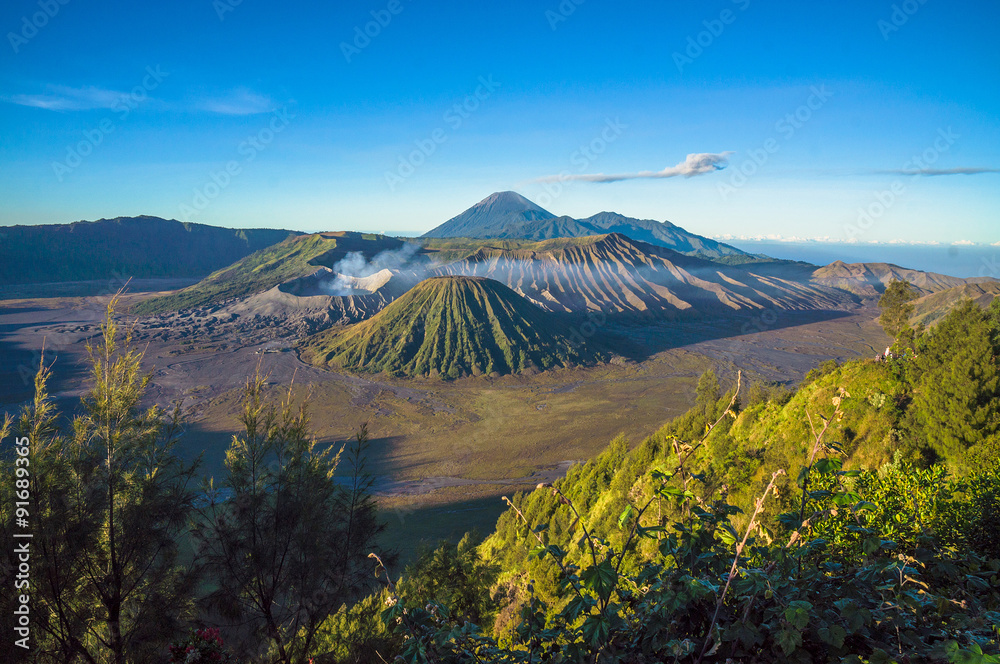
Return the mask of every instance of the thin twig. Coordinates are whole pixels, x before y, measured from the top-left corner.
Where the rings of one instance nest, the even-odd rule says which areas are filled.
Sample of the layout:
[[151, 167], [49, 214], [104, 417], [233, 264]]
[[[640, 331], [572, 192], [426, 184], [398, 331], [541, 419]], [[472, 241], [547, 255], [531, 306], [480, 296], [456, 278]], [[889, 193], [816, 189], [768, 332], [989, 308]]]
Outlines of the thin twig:
[[[679, 472], [683, 473], [684, 465], [697, 450], [704, 445], [714, 429], [731, 412], [741, 390], [742, 371], [738, 369], [736, 387], [733, 395], [727, 407], [717, 420], [711, 425], [701, 441], [689, 449], [685, 455], [681, 458], [680, 448], [675, 445], [675, 451], [678, 456], [679, 467], [663, 482], [673, 478]], [[632, 528], [619, 556], [618, 562], [615, 568], [617, 574], [620, 570], [626, 551], [634, 536], [642, 516], [654, 500], [660, 496], [654, 491], [653, 497], [638, 512]]]
[[[515, 512], [524, 523], [529, 527], [529, 531], [535, 536], [541, 546], [547, 546], [539, 533], [534, 531], [530, 524], [519, 508], [517, 508], [511, 500], [506, 496], [502, 496], [502, 500], [506, 502]], [[569, 572], [566, 566], [558, 556], [552, 555], [565, 577], [569, 580], [574, 589], [581, 598], [583, 598], [582, 590], [576, 582], [571, 579]], [[538, 485], [541, 487], [545, 485]]]
[[772, 477], [763, 494], [756, 502], [755, 510], [747, 527], [744, 537], [738, 546], [722, 593], [718, 598], [715, 610], [706, 635], [706, 639], [698, 658], [696, 664], [700, 663], [705, 655], [712, 640], [712, 633], [739, 562], [739, 559], [751, 533], [755, 528], [756, 520], [763, 508], [764, 503], [769, 492], [773, 489], [776, 479], [786, 473], [782, 468], [773, 473]]

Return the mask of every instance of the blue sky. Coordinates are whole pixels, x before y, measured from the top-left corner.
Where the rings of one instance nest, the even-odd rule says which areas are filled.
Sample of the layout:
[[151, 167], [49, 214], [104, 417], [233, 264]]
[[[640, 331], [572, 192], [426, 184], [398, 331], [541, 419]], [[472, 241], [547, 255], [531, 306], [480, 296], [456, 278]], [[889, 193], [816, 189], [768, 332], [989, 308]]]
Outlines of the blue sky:
[[[236, 227], [283, 227], [309, 231], [355, 229], [395, 232], [428, 230], [496, 190], [514, 189], [558, 214], [586, 216], [602, 210], [671, 221], [704, 235], [824, 237], [837, 241], [1000, 242], [1000, 44], [994, 36], [1000, 12], [997, 2], [940, 1], [808, 3], [753, 0], [642, 2], [564, 1], [485, 3], [384, 0], [333, 3], [196, 0], [157, 3], [14, 0], [0, 8], [0, 225], [44, 223], [144, 214]], [[626, 177], [613, 182], [592, 181], [600, 174]]]

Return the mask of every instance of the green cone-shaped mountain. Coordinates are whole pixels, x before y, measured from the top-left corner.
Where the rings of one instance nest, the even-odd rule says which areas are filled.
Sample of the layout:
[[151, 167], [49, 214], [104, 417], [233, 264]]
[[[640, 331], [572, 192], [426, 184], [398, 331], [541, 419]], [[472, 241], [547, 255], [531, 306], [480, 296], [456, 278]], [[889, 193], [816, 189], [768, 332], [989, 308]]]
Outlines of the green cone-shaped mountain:
[[575, 364], [593, 356], [580, 336], [575, 334], [556, 317], [539, 309], [499, 282], [484, 278], [448, 276], [426, 279], [370, 319], [346, 329], [326, 331], [309, 338], [303, 343], [302, 356], [308, 362], [366, 372], [385, 372], [395, 375], [456, 377], [494, 373], [503, 374]]

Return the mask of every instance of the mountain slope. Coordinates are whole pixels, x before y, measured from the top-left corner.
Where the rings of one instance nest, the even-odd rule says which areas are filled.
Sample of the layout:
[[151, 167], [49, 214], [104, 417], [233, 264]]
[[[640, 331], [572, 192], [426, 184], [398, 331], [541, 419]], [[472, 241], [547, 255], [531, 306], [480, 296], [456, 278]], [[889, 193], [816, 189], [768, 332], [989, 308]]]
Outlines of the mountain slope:
[[[848, 264], [838, 260], [815, 270], [811, 279], [814, 283], [844, 289], [866, 298], [879, 297], [891, 280], [909, 281], [922, 295], [960, 286], [977, 280], [971, 280], [901, 267], [890, 263], [858, 263]], [[980, 281], [990, 281], [984, 278]]]
[[147, 216], [73, 222], [68, 224], [0, 227], [0, 285], [112, 279], [171, 277], [195, 277], [207, 274], [299, 233], [273, 229], [230, 229]]
[[946, 315], [963, 300], [967, 298], [974, 300], [979, 307], [988, 308], [995, 298], [1000, 297], [1000, 282], [970, 283], [925, 295], [914, 301], [914, 312], [910, 320], [911, 324], [923, 324], [927, 326], [931, 326]]
[[666, 247], [685, 254], [714, 258], [726, 256], [740, 256], [746, 253], [736, 248], [690, 232], [667, 221], [661, 222], [653, 220], [632, 218], [613, 212], [603, 212], [583, 219], [563, 217], [527, 223], [497, 237], [515, 237], [538, 240], [559, 237], [577, 237], [613, 233], [619, 233], [635, 240]]
[[437, 277], [424, 280], [372, 318], [345, 329], [327, 330], [307, 339], [302, 346], [302, 358], [312, 364], [340, 367], [362, 372], [385, 372], [395, 375], [456, 377], [494, 373], [503, 374], [575, 364], [589, 359], [570, 341], [570, 331], [553, 317], [530, 304], [502, 284], [488, 279], [461, 277]]
[[670, 248], [683, 253], [708, 257], [745, 256], [745, 252], [731, 246], [689, 232], [669, 222], [632, 218], [612, 212], [602, 212], [584, 219], [576, 219], [566, 216], [556, 216], [516, 193], [507, 191], [495, 193], [462, 213], [425, 234], [425, 238], [459, 237], [540, 240], [568, 237], [581, 237], [611, 233], [620, 233], [633, 239]]
[[150, 314], [216, 303], [237, 298], [243, 298], [266, 291], [289, 280], [310, 275], [323, 266], [332, 268], [351, 253], [356, 252], [367, 261], [383, 252], [399, 250], [407, 245], [403, 241], [379, 235], [349, 232], [315, 234], [289, 238], [281, 243], [257, 252], [213, 273], [198, 283], [170, 295], [151, 299], [141, 303], [136, 308], [136, 314]]
[[483, 248], [464, 259], [439, 267], [438, 273], [486, 277], [500, 281], [541, 308], [555, 312], [575, 312], [600, 311], [610, 314], [637, 314], [668, 315], [679, 312], [720, 313], [744, 310], [783, 309], [787, 310], [851, 308], [859, 299], [841, 290], [808, 283], [813, 267], [802, 264], [782, 262], [741, 266], [724, 266], [658, 246], [635, 241], [621, 234], [614, 233], [569, 241], [555, 240], [514, 249]]

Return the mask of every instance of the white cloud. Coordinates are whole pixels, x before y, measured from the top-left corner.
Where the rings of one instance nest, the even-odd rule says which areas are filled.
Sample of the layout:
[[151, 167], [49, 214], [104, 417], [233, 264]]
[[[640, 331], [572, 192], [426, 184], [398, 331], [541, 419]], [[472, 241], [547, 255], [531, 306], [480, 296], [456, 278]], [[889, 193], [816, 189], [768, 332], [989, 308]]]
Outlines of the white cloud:
[[[131, 107], [135, 105], [130, 99], [132, 93], [101, 88], [95, 86], [75, 87], [56, 85], [49, 85], [43, 94], [19, 94], [0, 97], [2, 101], [19, 105], [55, 111], [81, 111], [101, 109], [120, 109], [124, 103]], [[239, 88], [217, 96], [208, 97], [194, 102], [171, 104], [158, 103], [161, 108], [184, 109], [227, 115], [251, 115], [273, 112], [278, 106], [269, 96], [257, 93], [245, 88]]]
[[721, 153], [703, 153], [689, 154], [684, 161], [674, 166], [668, 167], [660, 171], [642, 171], [634, 173], [610, 174], [565, 174], [545, 176], [533, 181], [537, 182], [555, 182], [578, 181], [601, 183], [607, 183], [635, 179], [656, 179], [678, 177], [691, 177], [721, 170], [728, 165], [729, 157], [734, 152], [729, 151]]
[[201, 110], [224, 115], [252, 115], [272, 112], [278, 107], [271, 98], [265, 95], [259, 94], [244, 88], [240, 88], [220, 97], [210, 98], [202, 101], [196, 106]]
[[946, 169], [897, 169], [873, 171], [874, 174], [906, 175], [927, 177], [934, 176], [959, 175], [971, 175], [991, 173], [1000, 173], [1000, 168], [976, 167], [957, 167]]
[[4, 101], [19, 105], [56, 111], [73, 111], [103, 109], [110, 109], [114, 108], [130, 95], [129, 93], [90, 86], [75, 88], [67, 86], [54, 85], [48, 87], [48, 92], [43, 94], [20, 94], [4, 97]]
[[[736, 235], [731, 234], [710, 235], [714, 239], [722, 241], [786, 242], [791, 243], [845, 244], [856, 245], [860, 244], [873, 245], [939, 246], [943, 243], [936, 241], [927, 241], [904, 239], [874, 240], [860, 240], [856, 238], [842, 238], [829, 236], [809, 237], [802, 237], [796, 236], [786, 237], [779, 234]], [[954, 245], [975, 246], [979, 243], [963, 240], [952, 243]], [[999, 241], [992, 246], [1000, 246]]]

